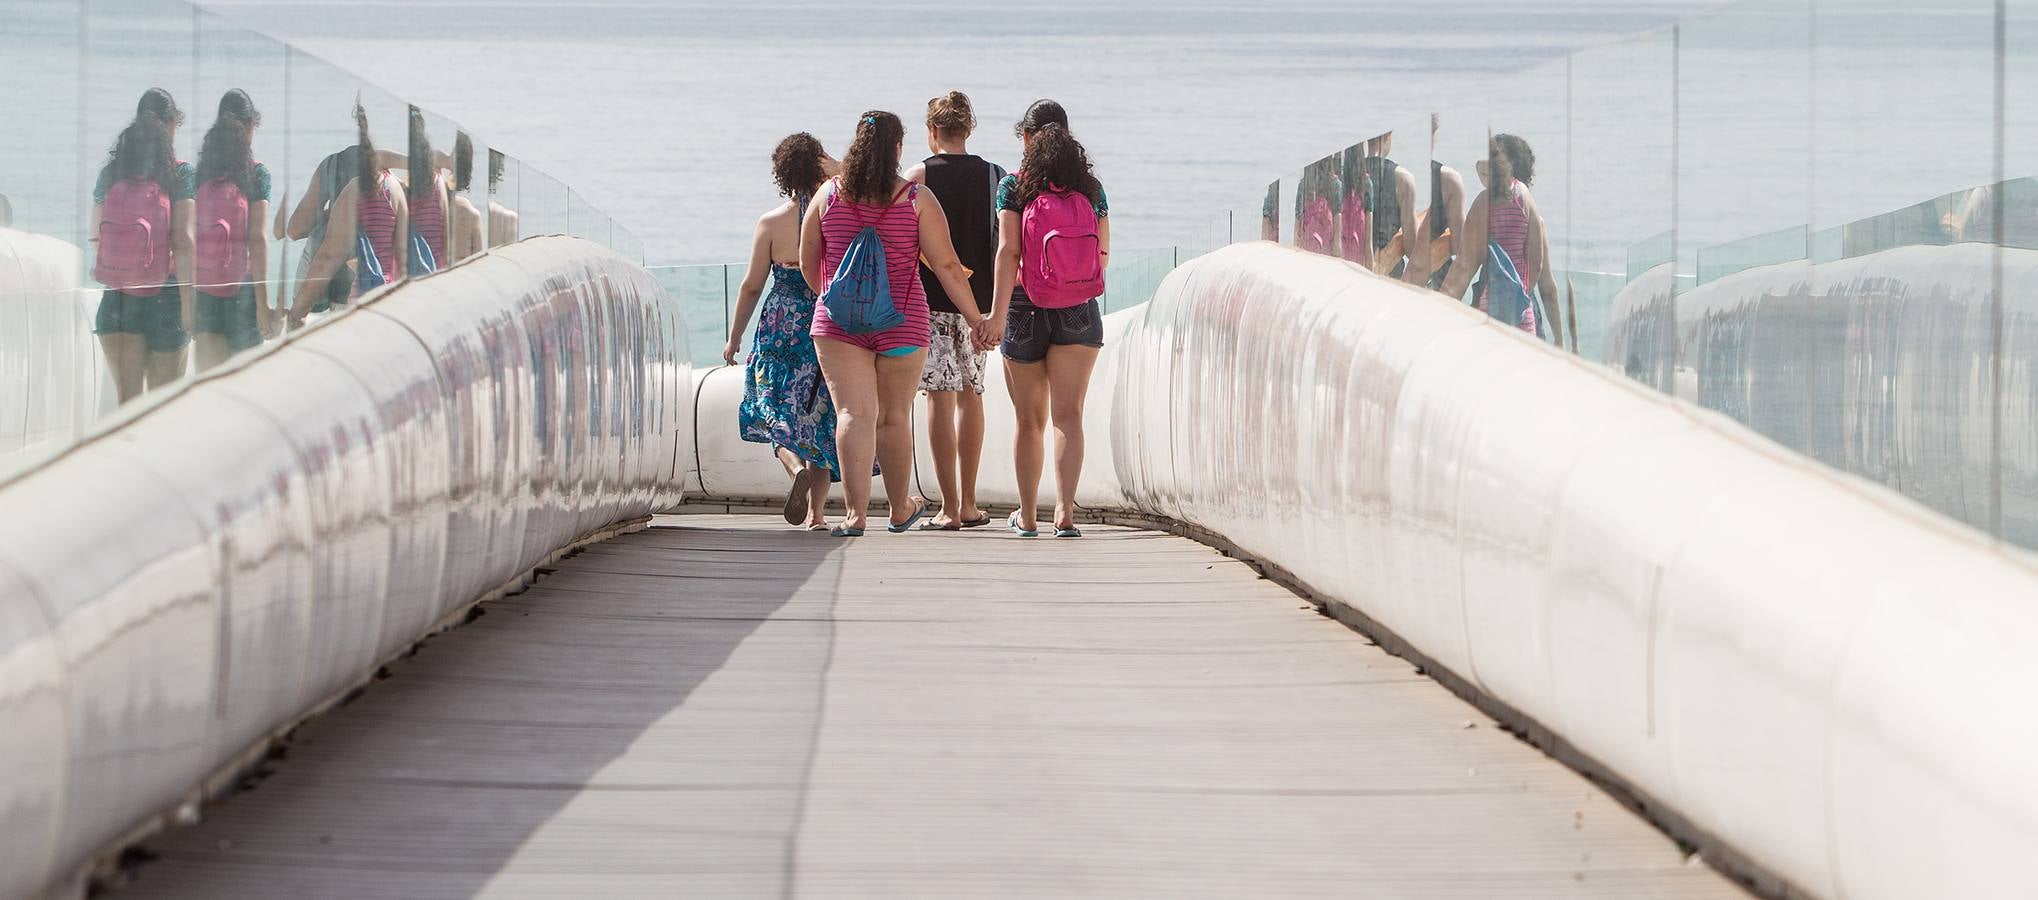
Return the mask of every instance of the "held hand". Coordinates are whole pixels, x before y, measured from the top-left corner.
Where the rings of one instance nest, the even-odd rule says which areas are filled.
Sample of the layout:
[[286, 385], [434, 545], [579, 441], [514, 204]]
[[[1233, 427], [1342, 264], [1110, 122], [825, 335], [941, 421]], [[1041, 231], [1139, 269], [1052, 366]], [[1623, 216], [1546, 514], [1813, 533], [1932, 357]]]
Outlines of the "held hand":
[[979, 352], [987, 351], [1001, 343], [1005, 328], [1005, 324], [1002, 317], [985, 317], [972, 328], [975, 346]]

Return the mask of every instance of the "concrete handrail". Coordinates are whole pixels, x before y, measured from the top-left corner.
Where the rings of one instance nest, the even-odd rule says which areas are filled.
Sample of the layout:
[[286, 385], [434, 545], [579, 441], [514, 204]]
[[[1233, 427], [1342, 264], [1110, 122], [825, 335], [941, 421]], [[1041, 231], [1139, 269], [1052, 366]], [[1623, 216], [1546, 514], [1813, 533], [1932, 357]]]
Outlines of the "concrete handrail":
[[680, 313], [643, 269], [593, 242], [555, 236], [529, 240], [411, 283], [228, 364], [163, 402], [115, 422], [66, 453], [0, 486], [0, 741], [0, 896], [24, 896], [77, 877], [82, 863], [223, 787], [284, 728], [330, 702], [473, 602], [517, 585], [565, 547], [678, 502], [678, 461], [692, 459], [690, 370]]
[[[1442, 676], [1579, 764], [1626, 785], [1666, 827], [1776, 892], [1828, 897], [2011, 896], [2027, 889], [2022, 854], [2038, 840], [2038, 726], [2018, 710], [2038, 681], [2038, 658], [2025, 646], [2038, 627], [2038, 567], [1883, 489], [1791, 453], [1724, 418], [1658, 394], [1437, 297], [1332, 259], [1261, 243], [1224, 249], [1181, 266], [1149, 304], [1113, 316], [1087, 412], [1088, 454], [1083, 504], [1187, 525], [1280, 569], [1328, 605], [1432, 662]], [[717, 370], [699, 384], [702, 492], [728, 500], [778, 499], [786, 481], [766, 451], [731, 443], [742, 378]], [[982, 497], [1011, 503], [1010, 420], [994, 360]]]

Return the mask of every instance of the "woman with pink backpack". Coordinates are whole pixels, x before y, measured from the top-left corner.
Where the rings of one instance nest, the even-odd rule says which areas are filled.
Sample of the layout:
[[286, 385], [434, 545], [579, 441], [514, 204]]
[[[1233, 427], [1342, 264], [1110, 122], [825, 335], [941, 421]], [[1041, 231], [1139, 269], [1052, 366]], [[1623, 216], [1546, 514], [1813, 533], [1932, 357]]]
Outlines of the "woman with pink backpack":
[[252, 137], [261, 119], [248, 94], [237, 88], [222, 96], [216, 120], [203, 139], [198, 160], [195, 208], [195, 270], [197, 295], [193, 336], [196, 370], [203, 371], [223, 362], [229, 355], [257, 346], [272, 329], [267, 278], [268, 244], [262, 226], [268, 215], [272, 179], [266, 166], [252, 157]]
[[1100, 304], [1109, 252], [1108, 203], [1082, 144], [1072, 135], [1065, 109], [1053, 100], [1032, 103], [1015, 129], [1024, 146], [1021, 169], [1001, 181], [995, 205], [999, 211], [999, 247], [996, 259], [992, 317], [982, 327], [984, 342], [1002, 336], [1001, 350], [1017, 424], [1014, 452], [1020, 504], [1006, 524], [1019, 537], [1037, 537], [1037, 498], [1044, 462], [1044, 430], [1051, 420], [1055, 434], [1056, 503], [1053, 534], [1061, 539], [1082, 537], [1074, 521], [1076, 491], [1083, 460], [1083, 410], [1090, 378], [1105, 335]]
[[184, 117], [169, 93], [159, 87], [142, 94], [134, 120], [120, 133], [93, 189], [93, 278], [105, 286], [94, 325], [114, 379], [118, 400], [123, 403], [183, 376], [185, 351], [195, 316], [193, 232], [195, 171], [189, 163], [174, 158], [174, 134]]

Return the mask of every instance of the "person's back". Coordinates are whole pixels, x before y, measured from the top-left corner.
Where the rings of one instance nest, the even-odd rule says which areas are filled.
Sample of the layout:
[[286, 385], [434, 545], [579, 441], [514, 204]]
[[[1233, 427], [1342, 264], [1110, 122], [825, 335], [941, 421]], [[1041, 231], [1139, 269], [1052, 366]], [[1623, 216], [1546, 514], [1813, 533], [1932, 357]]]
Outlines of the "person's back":
[[[994, 276], [993, 268], [997, 237], [994, 204], [997, 187], [1004, 174], [1002, 169], [974, 154], [942, 154], [928, 157], [923, 164], [925, 188], [933, 193], [946, 215], [951, 239], [960, 262], [971, 271], [970, 283], [978, 311], [989, 314]], [[936, 312], [957, 313], [956, 298], [949, 298], [933, 272], [922, 264], [919, 274], [931, 309]]]
[[361, 235], [366, 237], [387, 280], [394, 281], [401, 277], [404, 263], [396, 233], [397, 218], [394, 201], [394, 194], [397, 188], [394, 178], [385, 171], [377, 169], [375, 184], [357, 184], [357, 226]]
[[447, 240], [447, 211], [442, 201], [444, 197], [444, 178], [434, 176], [433, 183], [421, 189], [413, 188], [410, 194], [410, 220], [413, 231], [422, 238], [431, 251], [436, 265], [443, 266], [449, 263]]
[[[917, 213], [914, 203], [920, 185], [900, 181], [888, 202], [876, 203], [848, 199], [838, 180], [822, 214], [821, 223], [824, 245], [821, 294], [825, 295], [850, 246], [867, 226], [875, 229], [884, 250], [888, 277], [894, 307], [906, 316], [908, 329], [925, 333], [928, 312], [926, 294], [918, 279], [919, 238]], [[828, 318], [825, 306], [817, 315], [817, 321]]]

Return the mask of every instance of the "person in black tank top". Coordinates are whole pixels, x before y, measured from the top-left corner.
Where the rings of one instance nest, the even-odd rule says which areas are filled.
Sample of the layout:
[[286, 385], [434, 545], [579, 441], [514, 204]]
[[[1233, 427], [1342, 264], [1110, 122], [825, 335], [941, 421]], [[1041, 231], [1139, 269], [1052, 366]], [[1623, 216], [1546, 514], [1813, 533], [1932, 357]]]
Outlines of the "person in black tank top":
[[932, 530], [952, 530], [989, 524], [989, 518], [976, 503], [976, 486], [984, 435], [983, 393], [986, 354], [956, 304], [969, 304], [985, 316], [991, 311], [996, 243], [995, 192], [1005, 170], [967, 151], [966, 143], [976, 123], [967, 95], [954, 91], [927, 103], [928, 146], [933, 155], [907, 172], [907, 179], [927, 186], [945, 212], [956, 255], [970, 272], [971, 297], [951, 297], [924, 263], [919, 270], [930, 309], [930, 346], [920, 385], [928, 399], [928, 435], [941, 496], [941, 512], [921, 528]]

